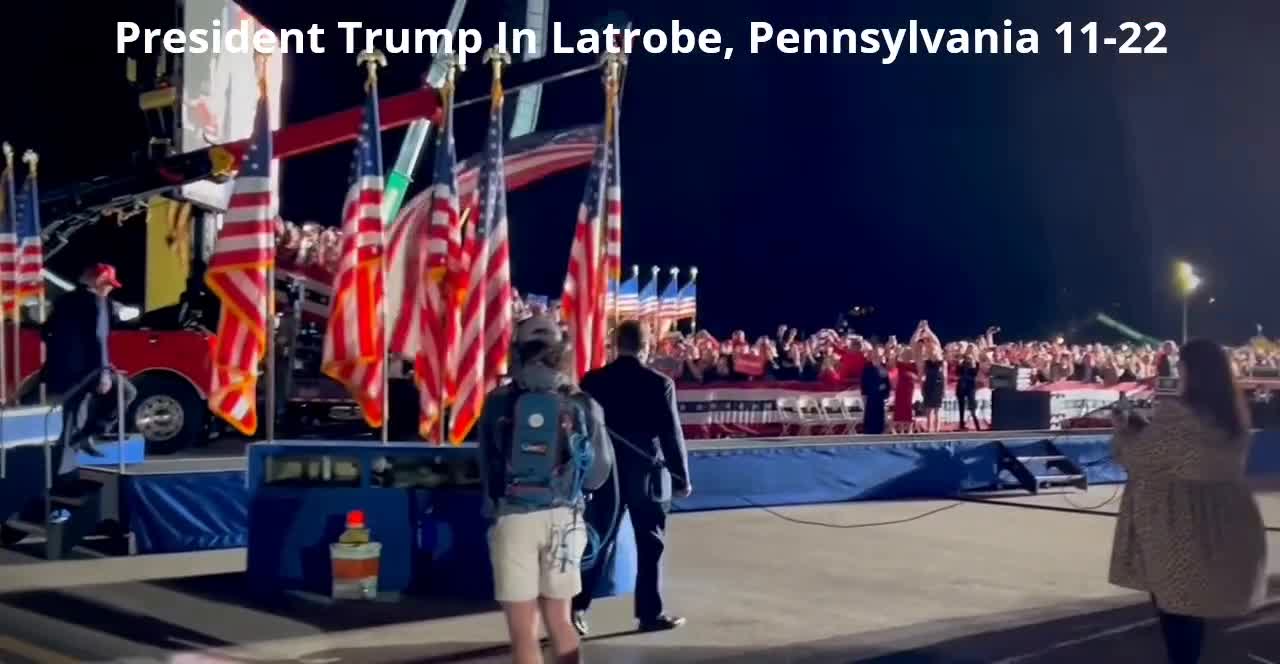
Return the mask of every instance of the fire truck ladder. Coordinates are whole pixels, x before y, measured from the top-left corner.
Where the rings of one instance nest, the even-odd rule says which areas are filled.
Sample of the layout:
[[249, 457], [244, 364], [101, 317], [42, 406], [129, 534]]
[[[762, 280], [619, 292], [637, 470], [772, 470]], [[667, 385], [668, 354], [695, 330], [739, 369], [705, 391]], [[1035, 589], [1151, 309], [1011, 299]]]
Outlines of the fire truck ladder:
[[[49, 220], [42, 230], [46, 260], [61, 251], [80, 229], [95, 222], [104, 213], [129, 214], [142, 209], [148, 196], [169, 192], [184, 185], [205, 180], [224, 180], [233, 173], [248, 143], [242, 141], [173, 156], [147, 164], [125, 175], [100, 177], [81, 183], [52, 190], [41, 198], [42, 218]], [[355, 108], [279, 129], [274, 135], [276, 157], [283, 160], [310, 153], [356, 139], [362, 110]], [[384, 131], [408, 125], [417, 120], [433, 118], [439, 112], [439, 98], [435, 89], [429, 87], [385, 99], [380, 102], [381, 127]], [[508, 87], [508, 95], [600, 69], [598, 62]], [[489, 101], [488, 94], [456, 103], [457, 108]]]

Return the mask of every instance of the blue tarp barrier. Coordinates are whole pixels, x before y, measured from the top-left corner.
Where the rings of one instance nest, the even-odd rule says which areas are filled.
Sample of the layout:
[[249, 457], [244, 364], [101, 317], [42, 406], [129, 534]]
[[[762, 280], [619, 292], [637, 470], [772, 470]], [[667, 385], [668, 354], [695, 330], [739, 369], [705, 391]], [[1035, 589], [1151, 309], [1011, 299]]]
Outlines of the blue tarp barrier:
[[[989, 441], [968, 440], [859, 444], [769, 445], [754, 441], [741, 448], [691, 451], [689, 460], [696, 493], [674, 505], [677, 512], [748, 507], [863, 500], [950, 497], [966, 491], [988, 488], [995, 478], [996, 447]], [[243, 471], [178, 475], [130, 475], [125, 483], [130, 523], [141, 553], [174, 552], [247, 546], [249, 525], [249, 495]], [[414, 535], [426, 548], [439, 549], [441, 538], [451, 538], [454, 544], [445, 548], [460, 555], [483, 543], [478, 506], [460, 504], [441, 491], [431, 508], [442, 525]], [[1109, 436], [1061, 436], [1053, 442], [1084, 468], [1092, 484], [1125, 481], [1124, 471], [1110, 460]], [[1250, 474], [1280, 474], [1280, 432], [1258, 432], [1249, 465]], [[1008, 442], [1014, 454], [1035, 439]]]
[[249, 501], [243, 471], [126, 475], [122, 482], [129, 527], [134, 535], [139, 553], [171, 553], [241, 547], [247, 546]]
[[[923, 441], [875, 444], [830, 444], [795, 446], [771, 446], [755, 444], [751, 447], [691, 453], [690, 462], [695, 494], [676, 503], [676, 511], [692, 511], [761, 506], [918, 498], [940, 498], [993, 487], [996, 481], [997, 446], [993, 442], [977, 440], [956, 441]], [[1083, 465], [1091, 483], [1124, 481], [1124, 471], [1110, 461], [1109, 437], [1097, 436], [1054, 440], [1062, 452]], [[1006, 446], [1015, 454], [1036, 444], [1034, 439], [1009, 441]]]
[[1250, 456], [1247, 467], [1247, 471], [1251, 476], [1280, 475], [1280, 431], [1271, 430], [1255, 432]]

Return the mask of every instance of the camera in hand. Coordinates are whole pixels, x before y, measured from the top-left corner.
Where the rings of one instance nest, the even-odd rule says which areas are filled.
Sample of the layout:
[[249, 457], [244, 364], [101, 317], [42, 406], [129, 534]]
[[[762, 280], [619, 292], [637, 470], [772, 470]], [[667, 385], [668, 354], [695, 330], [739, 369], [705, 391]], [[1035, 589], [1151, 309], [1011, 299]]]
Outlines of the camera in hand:
[[1119, 398], [1112, 407], [1112, 415], [1115, 420], [1119, 422], [1124, 422], [1129, 428], [1136, 429], [1140, 429], [1144, 427], [1148, 424], [1148, 419], [1139, 410], [1138, 405], [1127, 397], [1126, 393], [1121, 392]]

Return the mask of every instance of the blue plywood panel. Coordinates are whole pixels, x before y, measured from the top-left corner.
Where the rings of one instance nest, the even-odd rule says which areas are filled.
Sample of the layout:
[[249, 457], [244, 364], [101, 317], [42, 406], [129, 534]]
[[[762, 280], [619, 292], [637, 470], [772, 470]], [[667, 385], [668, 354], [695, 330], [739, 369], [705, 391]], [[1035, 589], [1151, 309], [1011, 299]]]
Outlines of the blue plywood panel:
[[83, 467], [117, 467], [123, 455], [123, 462], [126, 466], [143, 463], [145, 459], [145, 440], [139, 436], [131, 436], [126, 438], [122, 445], [115, 439], [98, 443], [97, 448], [102, 454], [101, 458], [82, 453], [77, 455], [78, 464]]

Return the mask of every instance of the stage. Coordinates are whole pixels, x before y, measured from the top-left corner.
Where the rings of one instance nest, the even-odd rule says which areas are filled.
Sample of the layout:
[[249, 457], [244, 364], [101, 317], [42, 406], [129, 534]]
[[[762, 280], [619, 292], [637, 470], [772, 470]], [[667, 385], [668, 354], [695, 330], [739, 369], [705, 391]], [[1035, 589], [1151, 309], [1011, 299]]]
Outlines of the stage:
[[[996, 479], [996, 442], [1002, 442], [1012, 450], [1049, 439], [1084, 469], [1092, 485], [1124, 481], [1124, 472], [1111, 461], [1107, 432], [984, 432], [905, 436], [836, 436], [689, 441], [690, 463], [695, 493], [673, 505], [674, 512], [868, 500], [953, 497], [964, 492], [992, 489]], [[120, 488], [122, 515], [132, 533], [138, 553], [171, 553], [241, 547], [248, 545], [250, 490], [246, 456], [198, 456], [187, 458], [152, 458], [143, 463], [127, 465], [122, 474], [114, 466], [83, 469], [82, 475]], [[1280, 472], [1280, 434], [1258, 433], [1251, 470]], [[298, 441], [298, 444], [340, 446], [340, 442]], [[473, 454], [465, 445], [458, 453]], [[459, 488], [463, 495], [475, 489]]]
[[[379, 584], [389, 591], [490, 598], [487, 546], [473, 447], [431, 447], [415, 443], [378, 444], [368, 441], [303, 441], [252, 444], [245, 456], [213, 456], [151, 460], [139, 464], [81, 469], [81, 476], [102, 483], [119, 503], [119, 517], [130, 534], [131, 552], [143, 554], [176, 553], [247, 547], [249, 586], [259, 593], [293, 589], [327, 595], [329, 546], [342, 531], [343, 514], [352, 509], [365, 510], [374, 538], [384, 545]], [[1123, 482], [1126, 474], [1111, 460], [1109, 432], [994, 432], [900, 436], [837, 436], [689, 441], [689, 457], [695, 494], [674, 504], [673, 512], [684, 513], [755, 507], [912, 499], [941, 499], [1017, 486], [1011, 477], [999, 474], [1001, 455], [1036, 456], [1047, 441], [1093, 485]], [[625, 521], [618, 534], [616, 554], [608, 563], [601, 596], [629, 593], [634, 583], [634, 537]], [[1280, 474], [1280, 432], [1258, 432], [1249, 468], [1252, 474]]]

